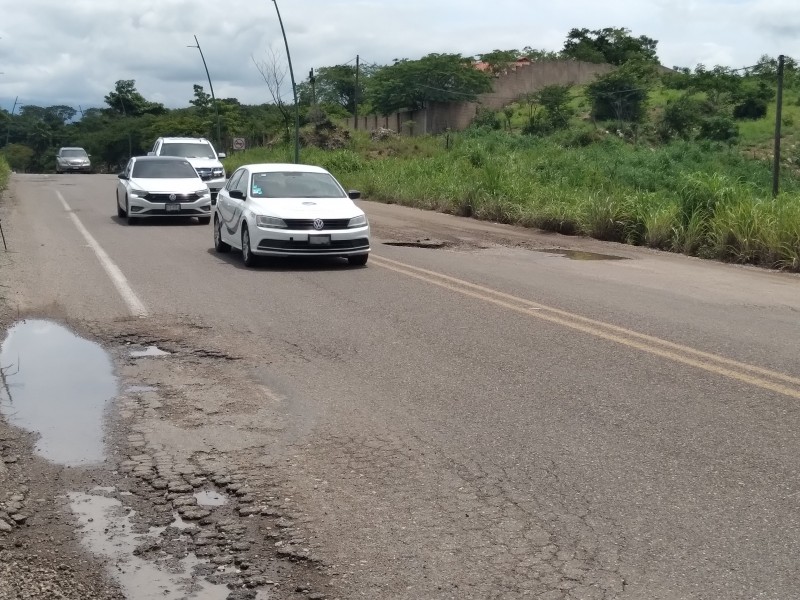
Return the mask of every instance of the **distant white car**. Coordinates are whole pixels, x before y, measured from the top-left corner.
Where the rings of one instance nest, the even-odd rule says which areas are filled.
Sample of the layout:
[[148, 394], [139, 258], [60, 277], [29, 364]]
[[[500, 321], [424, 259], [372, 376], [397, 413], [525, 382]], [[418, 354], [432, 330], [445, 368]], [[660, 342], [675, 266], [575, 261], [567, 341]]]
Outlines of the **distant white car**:
[[129, 225], [136, 223], [138, 219], [149, 217], [198, 217], [200, 224], [209, 224], [211, 217], [211, 199], [209, 190], [189, 161], [183, 158], [169, 157], [147, 157], [132, 157], [127, 164], [124, 171], [118, 175], [119, 180], [116, 192], [117, 215], [121, 218], [126, 218]]
[[241, 167], [232, 174], [226, 186], [220, 191], [214, 211], [214, 247], [219, 252], [226, 252], [233, 248], [241, 249], [245, 265], [254, 266], [258, 256], [323, 256], [346, 257], [351, 265], [366, 265], [370, 250], [370, 229], [366, 214], [352, 201], [361, 197], [358, 191], [347, 192], [329, 172], [317, 166], [289, 164], [249, 164]]
[[173, 137], [162, 137], [157, 139], [148, 155], [155, 156], [173, 156], [185, 158], [191, 163], [208, 187], [211, 194], [212, 204], [216, 202], [217, 195], [220, 189], [225, 185], [226, 177], [225, 169], [220, 160], [226, 157], [225, 153], [217, 153], [211, 142], [205, 138]]

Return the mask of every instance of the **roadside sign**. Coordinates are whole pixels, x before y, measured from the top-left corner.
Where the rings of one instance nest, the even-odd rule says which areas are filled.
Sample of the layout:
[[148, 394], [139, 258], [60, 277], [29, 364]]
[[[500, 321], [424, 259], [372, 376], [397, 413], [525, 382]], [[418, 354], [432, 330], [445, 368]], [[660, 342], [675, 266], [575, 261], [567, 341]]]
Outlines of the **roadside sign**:
[[246, 146], [245, 139], [246, 138], [236, 137], [233, 140], [232, 146], [234, 150], [244, 150]]

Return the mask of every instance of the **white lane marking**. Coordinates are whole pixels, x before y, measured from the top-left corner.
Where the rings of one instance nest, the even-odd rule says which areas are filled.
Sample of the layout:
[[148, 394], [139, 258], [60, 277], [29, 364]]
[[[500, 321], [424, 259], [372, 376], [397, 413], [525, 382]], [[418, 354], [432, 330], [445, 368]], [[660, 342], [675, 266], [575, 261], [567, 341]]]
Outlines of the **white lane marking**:
[[55, 192], [68, 214], [95, 254], [133, 316], [140, 317], [148, 317], [148, 312], [143, 302], [138, 298], [122, 272], [85, 227], [64, 198], [60, 191], [56, 190]]

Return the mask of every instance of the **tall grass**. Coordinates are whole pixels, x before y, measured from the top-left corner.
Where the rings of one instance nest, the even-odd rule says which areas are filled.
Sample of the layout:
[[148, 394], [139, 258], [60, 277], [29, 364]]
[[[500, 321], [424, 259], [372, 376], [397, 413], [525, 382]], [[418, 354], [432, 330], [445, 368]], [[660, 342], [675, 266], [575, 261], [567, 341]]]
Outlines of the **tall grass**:
[[5, 158], [0, 154], [0, 193], [6, 189], [11, 174], [11, 170], [9, 165]]
[[[448, 151], [442, 137], [400, 138], [372, 144], [363, 134], [355, 136], [349, 149], [330, 151], [308, 148], [302, 150], [302, 162], [321, 165], [335, 174], [346, 187], [361, 190], [365, 198], [514, 224], [738, 262], [800, 270], [800, 177], [785, 172], [782, 182], [782, 196], [772, 201], [770, 164], [744, 157], [736, 150], [705, 144], [680, 142], [657, 148], [632, 146], [610, 135], [586, 146], [575, 131], [546, 139], [518, 136], [501, 132], [467, 132], [451, 137]], [[229, 171], [241, 164], [256, 162], [288, 162], [292, 156], [289, 147], [249, 150], [226, 160]]]

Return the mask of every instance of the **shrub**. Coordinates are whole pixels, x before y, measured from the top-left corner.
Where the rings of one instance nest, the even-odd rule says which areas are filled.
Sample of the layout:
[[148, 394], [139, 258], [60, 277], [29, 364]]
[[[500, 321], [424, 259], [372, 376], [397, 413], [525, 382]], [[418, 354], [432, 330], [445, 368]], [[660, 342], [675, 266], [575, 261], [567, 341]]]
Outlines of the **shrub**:
[[719, 115], [706, 119], [701, 123], [698, 138], [710, 141], [714, 141], [726, 143], [730, 145], [735, 144], [739, 138], [739, 127], [730, 117]]

